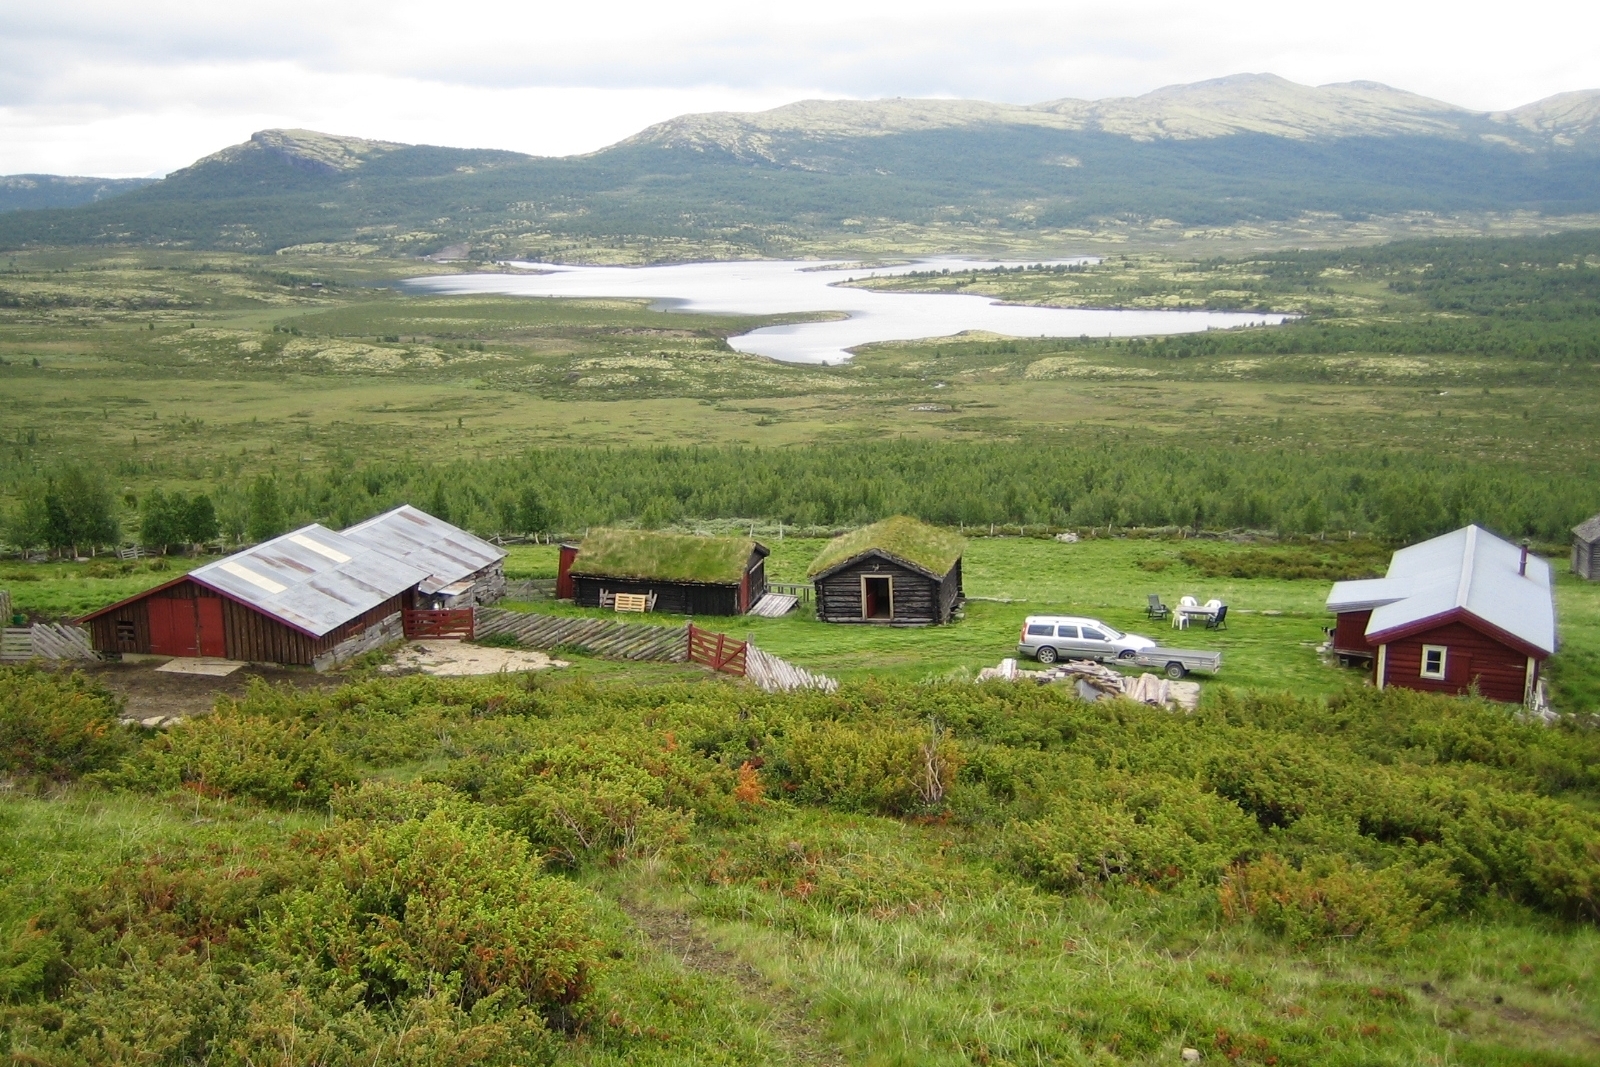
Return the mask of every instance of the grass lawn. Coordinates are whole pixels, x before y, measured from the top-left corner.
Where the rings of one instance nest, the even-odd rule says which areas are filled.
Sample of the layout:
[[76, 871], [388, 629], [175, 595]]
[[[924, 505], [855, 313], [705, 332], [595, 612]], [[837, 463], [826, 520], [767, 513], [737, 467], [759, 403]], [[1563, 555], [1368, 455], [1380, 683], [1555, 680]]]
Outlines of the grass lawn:
[[[1037, 538], [970, 538], [964, 559], [965, 617], [946, 627], [902, 628], [820, 624], [805, 607], [784, 618], [705, 618], [701, 623], [741, 638], [750, 636], [763, 648], [798, 664], [846, 680], [885, 676], [918, 680], [974, 671], [1012, 655], [1023, 619], [1030, 614], [1084, 613], [1170, 646], [1222, 650], [1225, 664], [1216, 681], [1238, 687], [1329, 693], [1361, 680], [1362, 673], [1325, 666], [1315, 652], [1333, 618], [1322, 608], [1331, 583], [1325, 579], [1209, 578], [1179, 555], [1198, 543], [1186, 540], [1090, 539], [1073, 545]], [[1557, 600], [1564, 644], [1551, 666], [1562, 710], [1591, 710], [1600, 704], [1600, 586], [1572, 578], [1558, 562]], [[1144, 617], [1147, 594], [1158, 593], [1169, 606], [1186, 594], [1203, 602], [1215, 596], [1231, 606], [1227, 630], [1178, 632]], [[826, 541], [792, 538], [769, 542], [768, 576], [771, 581], [804, 581], [805, 570]], [[507, 562], [508, 572], [520, 577], [554, 577], [557, 553], [555, 546], [516, 546]], [[1264, 550], [1255, 545], [1202, 541], [1206, 554], [1246, 558]], [[597, 616], [609, 613], [546, 602], [506, 605], [522, 610]], [[679, 616], [657, 616], [652, 621], [677, 624]]]
[[[968, 541], [962, 569], [968, 601], [963, 618], [948, 626], [919, 628], [832, 625], [817, 622], [807, 605], [784, 618], [703, 618], [700, 623], [740, 638], [751, 637], [763, 648], [803, 666], [846, 680], [879, 677], [919, 680], [971, 673], [1015, 654], [1016, 638], [1026, 615], [1059, 613], [1086, 614], [1168, 645], [1223, 651], [1225, 667], [1215, 681], [1232, 686], [1328, 694], [1361, 679], [1360, 672], [1328, 667], [1315, 652], [1331, 619], [1322, 608], [1330, 583], [1322, 579], [1208, 577], [1179, 555], [1198, 546], [1209, 555], [1246, 560], [1272, 549], [1256, 545], [1216, 541], [1098, 538], [1067, 545], [1043, 538], [977, 537]], [[112, 562], [28, 564], [13, 563], [0, 568], [0, 588], [10, 588], [16, 609], [49, 617], [73, 617], [165, 582], [204, 561], [169, 557], [164, 570]], [[1548, 667], [1557, 707], [1568, 712], [1600, 709], [1600, 583], [1582, 582], [1556, 560], [1558, 614], [1563, 645]], [[1184, 595], [1221, 599], [1231, 607], [1226, 631], [1177, 630], [1145, 618], [1144, 603], [1151, 592], [1171, 605]], [[794, 538], [769, 541], [768, 580], [799, 582], [826, 540]], [[511, 579], [554, 578], [559, 550], [553, 545], [511, 545], [505, 568]], [[645, 666], [579, 658], [577, 673], [613, 678], [647, 671]], [[610, 616], [605, 612], [556, 602], [504, 602], [510, 609], [576, 616]], [[644, 621], [676, 626], [683, 617], [657, 614]]]

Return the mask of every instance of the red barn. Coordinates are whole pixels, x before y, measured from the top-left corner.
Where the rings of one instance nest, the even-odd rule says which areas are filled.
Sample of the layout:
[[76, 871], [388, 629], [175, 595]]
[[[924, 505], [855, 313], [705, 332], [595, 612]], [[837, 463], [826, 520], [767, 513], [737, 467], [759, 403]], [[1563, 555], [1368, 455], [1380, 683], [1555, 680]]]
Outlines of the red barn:
[[1555, 612], [1549, 563], [1479, 527], [1473, 525], [1396, 552], [1385, 578], [1335, 583], [1326, 605], [1337, 617], [1332, 648], [1343, 658], [1371, 658], [1375, 684], [1460, 695], [1475, 685], [1482, 696], [1507, 702], [1530, 703], [1537, 689], [1542, 662], [1557, 649]]
[[402, 610], [413, 607], [419, 584], [430, 578], [430, 572], [388, 553], [314, 524], [205, 565], [162, 585], [89, 614], [79, 621], [89, 628], [94, 649], [103, 653], [217, 657], [253, 662], [327, 667], [401, 635]]

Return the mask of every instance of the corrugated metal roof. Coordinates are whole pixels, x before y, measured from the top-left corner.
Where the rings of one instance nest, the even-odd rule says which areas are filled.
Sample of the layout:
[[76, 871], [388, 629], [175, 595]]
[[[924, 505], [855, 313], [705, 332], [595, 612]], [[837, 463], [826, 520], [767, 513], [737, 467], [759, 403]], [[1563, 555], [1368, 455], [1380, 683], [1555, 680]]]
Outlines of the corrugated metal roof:
[[1373, 609], [1365, 634], [1373, 638], [1458, 610], [1466, 613], [1549, 654], [1557, 648], [1555, 612], [1549, 562], [1530, 554], [1525, 574], [1518, 573], [1523, 549], [1476, 526], [1470, 526], [1395, 552], [1385, 579], [1336, 583], [1327, 600], [1330, 611]]
[[409, 505], [401, 506], [348, 528], [342, 533], [345, 537], [404, 561], [425, 571], [428, 576], [419, 587], [423, 593], [434, 593], [505, 558], [505, 551], [447, 522]]
[[1382, 578], [1342, 581], [1335, 584], [1327, 600], [1327, 609], [1336, 613], [1361, 610], [1370, 610], [1405, 598], [1410, 595], [1411, 583], [1404, 579]]
[[320, 637], [425, 580], [429, 573], [407, 562], [315, 523], [191, 571], [190, 578], [312, 636]]

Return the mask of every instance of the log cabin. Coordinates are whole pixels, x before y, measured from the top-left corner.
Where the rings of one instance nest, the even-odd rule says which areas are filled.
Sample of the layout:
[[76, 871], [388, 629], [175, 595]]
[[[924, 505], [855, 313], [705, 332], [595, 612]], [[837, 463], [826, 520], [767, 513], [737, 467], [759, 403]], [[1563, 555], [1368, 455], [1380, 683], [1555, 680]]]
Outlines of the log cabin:
[[208, 564], [150, 590], [90, 613], [79, 622], [89, 628], [93, 647], [104, 655], [143, 654], [178, 657], [218, 657], [248, 662], [311, 666], [323, 670], [373, 647], [402, 637], [402, 611], [412, 607], [418, 586], [431, 576], [428, 570], [314, 523]]
[[688, 615], [737, 615], [746, 613], [767, 590], [764, 562], [771, 550], [753, 539], [734, 537], [711, 537], [653, 531], [598, 529], [591, 531], [574, 550], [563, 544], [557, 583], [558, 593], [568, 588], [575, 605], [591, 607], [607, 606], [617, 593], [642, 594], [650, 598], [651, 610]]
[[1374, 682], [1379, 688], [1394, 686], [1432, 692], [1462, 694], [1474, 689], [1488, 699], [1528, 704], [1535, 701], [1543, 661], [1557, 649], [1555, 608], [1548, 562], [1474, 524], [1396, 552], [1384, 578], [1335, 583], [1326, 604], [1336, 616], [1332, 648], [1342, 659], [1370, 658]]
[[956, 607], [963, 602], [961, 562], [965, 544], [963, 537], [904, 516], [897, 516], [843, 535], [831, 541], [812, 563], [808, 573], [814, 586], [817, 618], [824, 622], [896, 625], [948, 624]]
[[1589, 581], [1600, 580], [1600, 552], [1596, 552], [1600, 544], [1600, 515], [1595, 515], [1572, 529], [1573, 537], [1571, 560], [1571, 570], [1576, 575]]

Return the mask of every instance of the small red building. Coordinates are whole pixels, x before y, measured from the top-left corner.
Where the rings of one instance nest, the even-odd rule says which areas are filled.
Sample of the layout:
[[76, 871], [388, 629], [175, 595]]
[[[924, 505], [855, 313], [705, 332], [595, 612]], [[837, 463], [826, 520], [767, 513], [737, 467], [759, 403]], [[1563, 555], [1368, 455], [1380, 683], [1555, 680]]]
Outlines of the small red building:
[[327, 667], [402, 635], [402, 612], [413, 607], [419, 585], [431, 574], [398, 557], [314, 524], [208, 564], [155, 588], [93, 612], [79, 621], [90, 630], [92, 647], [105, 654], [149, 654], [182, 657], [223, 657], [239, 661]]
[[1396, 552], [1385, 578], [1335, 583], [1326, 604], [1337, 617], [1332, 646], [1341, 659], [1371, 659], [1375, 684], [1460, 695], [1475, 686], [1481, 695], [1496, 700], [1531, 704], [1537, 691], [1542, 662], [1558, 648], [1550, 564], [1479, 527], [1470, 526]]

